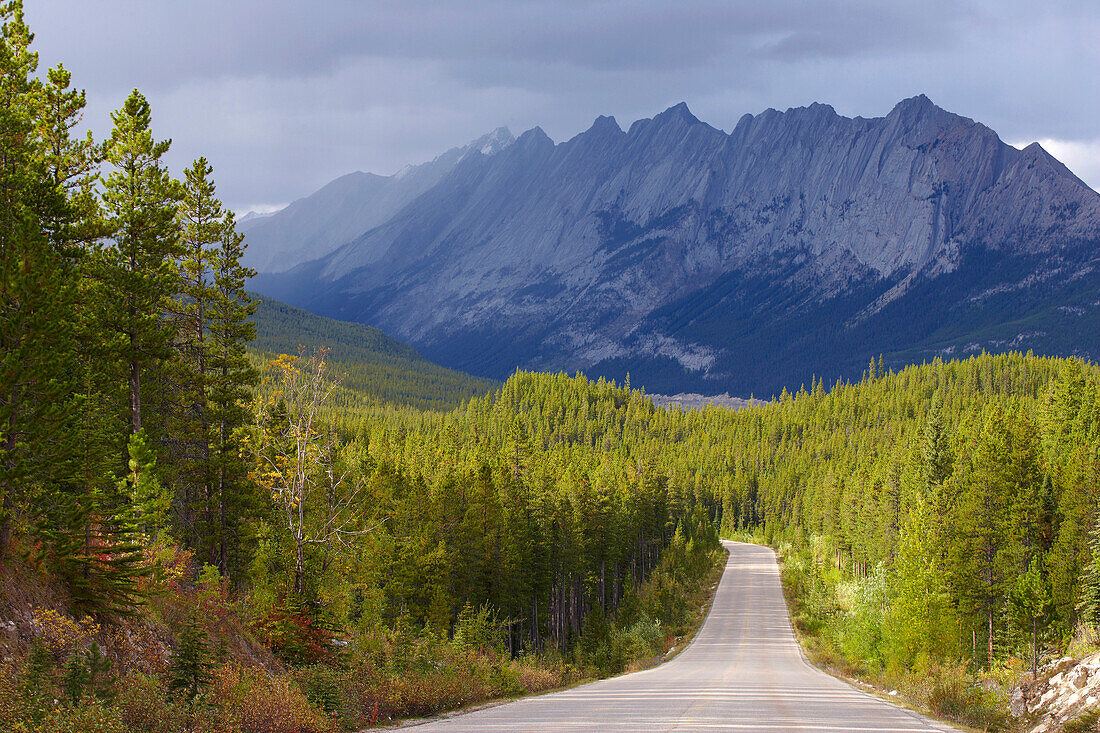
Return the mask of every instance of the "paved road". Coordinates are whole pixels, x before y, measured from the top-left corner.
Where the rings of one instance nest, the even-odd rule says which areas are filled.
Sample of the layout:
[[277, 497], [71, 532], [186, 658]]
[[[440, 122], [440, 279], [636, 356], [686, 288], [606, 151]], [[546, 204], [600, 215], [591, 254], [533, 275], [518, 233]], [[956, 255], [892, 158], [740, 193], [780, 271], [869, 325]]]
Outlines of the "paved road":
[[416, 731], [851, 731], [948, 731], [953, 729], [873, 697], [810, 666], [802, 657], [789, 623], [774, 554], [765, 547], [726, 541], [730, 555], [711, 610], [693, 643], [673, 660], [652, 669], [580, 686], [566, 691], [534, 697], [418, 725]]

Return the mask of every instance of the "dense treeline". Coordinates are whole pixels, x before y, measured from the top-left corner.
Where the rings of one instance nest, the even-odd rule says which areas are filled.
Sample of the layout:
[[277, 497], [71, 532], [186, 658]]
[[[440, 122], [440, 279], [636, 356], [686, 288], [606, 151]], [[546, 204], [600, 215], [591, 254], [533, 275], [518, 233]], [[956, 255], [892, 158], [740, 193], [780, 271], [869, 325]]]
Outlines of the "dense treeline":
[[[658, 410], [639, 393], [577, 377], [520, 374], [508, 381], [499, 393], [472, 402], [450, 414], [393, 409], [369, 410], [360, 421], [347, 423], [346, 455], [359, 457], [366, 505], [372, 507], [378, 527], [368, 536], [362, 571], [336, 575], [355, 580], [362, 604], [376, 603], [372, 614], [395, 620], [402, 615], [447, 629], [466, 603], [487, 604], [509, 619], [509, 645], [515, 649], [553, 644], [565, 649], [583, 630], [584, 618], [595, 608], [608, 613], [659, 564], [662, 550], [678, 532], [713, 546], [715, 531], [703, 493], [680, 485], [638, 444], [622, 438], [641, 435]], [[367, 572], [379, 575], [376, 587], [362, 590], [361, 580]]]
[[1010, 354], [910, 367], [895, 374], [872, 362], [859, 384], [838, 383], [826, 392], [821, 383], [758, 408], [734, 412], [717, 408], [687, 411], [655, 408], [641, 393], [578, 377], [517, 373], [496, 393], [448, 414], [374, 408], [344, 413], [345, 448], [363, 457], [368, 493], [381, 523], [369, 540], [368, 565], [380, 572], [378, 583], [362, 597], [388, 619], [403, 613], [444, 627], [466, 601], [491, 604], [512, 620], [512, 645], [540, 645], [539, 633], [559, 644], [582, 627], [586, 611], [614, 606], [625, 580], [639, 580], [680, 522], [695, 531], [708, 524], [790, 545], [805, 556], [814, 583], [852, 583], [845, 591], [867, 602], [829, 611], [855, 656], [880, 664], [906, 667], [963, 658], [980, 668], [1011, 657], [1031, 660], [1044, 649], [1063, 649], [1082, 621], [1095, 623], [1098, 597], [1094, 556], [1100, 428], [1097, 370], [1081, 362]]

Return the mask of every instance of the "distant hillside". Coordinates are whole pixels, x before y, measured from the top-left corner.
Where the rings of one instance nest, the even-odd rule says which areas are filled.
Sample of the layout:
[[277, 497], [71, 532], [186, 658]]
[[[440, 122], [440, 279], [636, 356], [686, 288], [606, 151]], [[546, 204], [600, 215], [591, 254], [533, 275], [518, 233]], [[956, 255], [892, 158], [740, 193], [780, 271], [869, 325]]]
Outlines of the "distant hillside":
[[330, 359], [336, 371], [344, 375], [343, 386], [382, 401], [410, 405], [422, 409], [451, 409], [473, 396], [481, 396], [497, 387], [497, 383], [441, 367], [424, 359], [415, 349], [390, 338], [377, 328], [321, 317], [279, 301], [252, 294], [259, 306], [253, 318], [258, 336], [251, 346], [254, 352], [264, 357], [285, 353], [296, 354], [300, 346], [310, 347], [323, 346], [330, 349]]

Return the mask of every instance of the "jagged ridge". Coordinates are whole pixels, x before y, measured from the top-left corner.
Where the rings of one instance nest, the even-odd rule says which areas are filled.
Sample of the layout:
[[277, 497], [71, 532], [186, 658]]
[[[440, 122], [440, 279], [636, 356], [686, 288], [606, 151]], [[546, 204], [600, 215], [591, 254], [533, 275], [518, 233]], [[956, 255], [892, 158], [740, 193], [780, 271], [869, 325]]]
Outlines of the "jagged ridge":
[[[576, 370], [622, 376], [629, 369], [652, 389], [749, 392], [853, 373], [875, 352], [899, 353], [899, 359], [924, 358], [949, 348], [990, 347], [1017, 337], [1001, 328], [1023, 317], [1048, 323], [1060, 307], [1092, 309], [1080, 296], [1051, 291], [1090, 281], [1100, 228], [1100, 197], [1036, 144], [1017, 151], [984, 125], [944, 111], [922, 95], [900, 102], [885, 118], [845, 118], [823, 104], [744, 116], [729, 135], [695, 118], [683, 103], [622, 130], [611, 117], [599, 117], [588, 130], [557, 146], [537, 127], [492, 156], [470, 155], [389, 219], [326, 256], [280, 277], [261, 277], [256, 287], [315, 311], [380, 326], [447, 365], [489, 376], [503, 376], [515, 367]], [[1063, 329], [1016, 346], [1065, 352]], [[1085, 329], [1079, 351], [1091, 354], [1100, 345], [1096, 330]], [[962, 332], [941, 333], [962, 322]]]

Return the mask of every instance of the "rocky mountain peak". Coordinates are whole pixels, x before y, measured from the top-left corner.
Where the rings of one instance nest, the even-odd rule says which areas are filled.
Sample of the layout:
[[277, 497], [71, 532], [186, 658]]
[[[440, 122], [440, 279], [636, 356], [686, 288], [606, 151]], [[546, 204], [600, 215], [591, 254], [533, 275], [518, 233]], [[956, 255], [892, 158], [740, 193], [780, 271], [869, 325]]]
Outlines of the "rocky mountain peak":
[[808, 106], [789, 108], [783, 115], [795, 119], [803, 118], [816, 119], [830, 119], [839, 117], [834, 108], [830, 105], [818, 102], [813, 102]]
[[471, 143], [466, 148], [472, 151], [476, 151], [484, 155], [493, 155], [510, 146], [516, 140], [507, 126], [501, 126]]
[[686, 128], [699, 125], [709, 127], [695, 116], [690, 110], [688, 106], [685, 102], [680, 102], [653, 117], [651, 122], [654, 127], [665, 128], [669, 127], [682, 128]]
[[924, 93], [904, 100], [896, 105], [886, 117], [887, 122], [895, 124], [901, 129], [930, 139], [948, 128], [967, 129], [978, 127], [983, 131], [993, 132], [970, 119], [947, 111], [936, 105]]
[[623, 132], [614, 116], [599, 115], [585, 133], [606, 133], [619, 134]]
[[522, 133], [515, 143], [516, 147], [522, 149], [536, 149], [550, 147], [554, 147], [554, 142], [545, 132], [541, 127], [537, 126]]
[[635, 121], [628, 130], [628, 135], [635, 136], [642, 134], [660, 134], [666, 131], [684, 131], [695, 126], [701, 126], [709, 128], [710, 126], [698, 119], [690, 110], [685, 102], [681, 102], [648, 119], [643, 119]]

